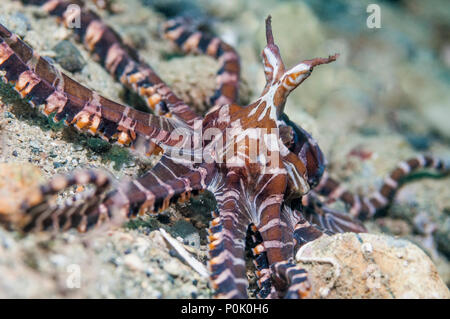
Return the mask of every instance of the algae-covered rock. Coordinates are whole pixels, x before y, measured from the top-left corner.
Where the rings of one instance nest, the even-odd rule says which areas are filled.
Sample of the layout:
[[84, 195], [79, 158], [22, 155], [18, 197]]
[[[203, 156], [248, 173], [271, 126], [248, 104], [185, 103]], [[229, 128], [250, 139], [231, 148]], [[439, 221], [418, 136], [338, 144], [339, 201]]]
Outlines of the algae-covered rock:
[[434, 265], [428, 256], [420, 249], [408, 241], [384, 235], [344, 233], [328, 237], [323, 237], [304, 246], [299, 250], [296, 257], [300, 265], [309, 270], [314, 287], [314, 297], [321, 298], [450, 298], [450, 291], [439, 276]]

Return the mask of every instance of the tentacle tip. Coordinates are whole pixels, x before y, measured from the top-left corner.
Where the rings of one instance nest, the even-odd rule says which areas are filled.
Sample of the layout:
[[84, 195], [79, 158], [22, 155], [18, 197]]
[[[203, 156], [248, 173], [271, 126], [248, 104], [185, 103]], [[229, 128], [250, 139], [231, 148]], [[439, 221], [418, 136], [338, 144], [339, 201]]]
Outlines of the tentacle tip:
[[333, 62], [337, 60], [340, 56], [340, 55], [339, 53], [335, 53], [335, 54], [328, 57], [329, 62]]
[[333, 55], [328, 56], [328, 58], [317, 58], [310, 60], [305, 61], [302, 63], [308, 64], [310, 68], [314, 68], [314, 67], [319, 65], [326, 64], [336, 61], [339, 56], [339, 53], [336, 53]]
[[266, 19], [266, 35], [267, 45], [274, 44], [274, 40], [272, 31], [271, 20], [271, 15], [267, 15], [269, 16]]

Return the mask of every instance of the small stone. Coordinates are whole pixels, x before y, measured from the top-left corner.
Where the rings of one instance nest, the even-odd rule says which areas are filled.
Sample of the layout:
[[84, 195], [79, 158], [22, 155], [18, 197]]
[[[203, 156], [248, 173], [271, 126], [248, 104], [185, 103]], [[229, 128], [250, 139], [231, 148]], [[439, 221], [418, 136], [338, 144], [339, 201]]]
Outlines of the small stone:
[[71, 72], [76, 72], [81, 71], [85, 64], [86, 64], [83, 58], [76, 47], [68, 40], [63, 40], [56, 45], [53, 49], [56, 53], [55, 60], [65, 69]]
[[41, 151], [41, 147], [37, 142], [37, 141], [32, 140], [34, 141], [30, 141], [30, 143], [29, 143], [33, 153], [40, 153]]
[[407, 134], [406, 138], [409, 143], [413, 147], [417, 150], [420, 151], [425, 151], [429, 149], [431, 144], [431, 141], [429, 137], [421, 135], [410, 133], [412, 134]]
[[178, 262], [174, 260], [170, 260], [170, 261], [166, 263], [163, 267], [164, 270], [171, 275], [175, 277], [177, 277], [181, 275], [182, 274], [179, 263]]
[[11, 112], [5, 111], [4, 114], [5, 118], [9, 118], [11, 119], [15, 118], [13, 114]]
[[136, 271], [143, 271], [145, 268], [143, 263], [139, 257], [133, 254], [129, 254], [124, 257], [124, 264], [130, 269]]
[[364, 254], [368, 255], [372, 253], [373, 252], [373, 248], [371, 244], [369, 243], [363, 243], [361, 246], [361, 248]]
[[66, 165], [67, 163], [66, 159], [65, 161], [59, 162], [54, 162], [53, 165], [55, 169], [58, 168], [60, 168]]
[[79, 144], [76, 144], [72, 145], [72, 150], [76, 152], [82, 151], [83, 150], [83, 146]]

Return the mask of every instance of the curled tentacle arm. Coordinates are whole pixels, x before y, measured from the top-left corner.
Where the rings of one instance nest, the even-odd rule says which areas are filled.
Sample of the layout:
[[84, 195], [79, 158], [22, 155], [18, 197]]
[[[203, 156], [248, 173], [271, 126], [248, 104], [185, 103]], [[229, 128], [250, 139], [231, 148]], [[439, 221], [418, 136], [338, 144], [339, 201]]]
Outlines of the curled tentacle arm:
[[[299, 247], [307, 241], [313, 240], [321, 236], [323, 232], [306, 222], [300, 212], [291, 210], [288, 206], [283, 206], [277, 218], [273, 219], [263, 227], [259, 227], [258, 230], [261, 234], [262, 242], [252, 250], [260, 259], [258, 264], [263, 265], [270, 265], [268, 268], [264, 266], [264, 273], [257, 273], [260, 277], [258, 282], [262, 289], [261, 290], [259, 296], [269, 298], [305, 298], [310, 295], [312, 287], [308, 279], [307, 272], [303, 269], [295, 264], [294, 257], [295, 247]], [[284, 234], [278, 244], [274, 241], [268, 238], [267, 232], [276, 230], [277, 228], [281, 228]]]
[[146, 213], [157, 212], [167, 209], [170, 204], [179, 201], [185, 201], [192, 195], [196, 195], [201, 191], [205, 190], [210, 182], [214, 173], [215, 167], [207, 164], [196, 167], [187, 167], [167, 157], [163, 156], [159, 163], [151, 170], [139, 178], [129, 183], [122, 188], [125, 195], [128, 199], [128, 215], [133, 216]]
[[[326, 197], [328, 201], [341, 200], [348, 206], [350, 215], [357, 219], [364, 220], [380, 215], [391, 203], [394, 198], [396, 192], [400, 188], [407, 177], [421, 169], [429, 168], [434, 169], [440, 174], [447, 175], [450, 173], [450, 165], [442, 160], [434, 157], [421, 155], [399, 163], [396, 169], [386, 176], [382, 185], [379, 190], [368, 197], [354, 194], [347, 190], [336, 181], [325, 174], [320, 182], [313, 192]], [[310, 193], [309, 197], [314, 196], [314, 193]], [[311, 198], [312, 202], [315, 199]]]
[[322, 151], [313, 137], [305, 130], [290, 120], [284, 113], [281, 120], [285, 125], [279, 125], [280, 133], [280, 137], [282, 140], [284, 145], [301, 160], [306, 168], [306, 172], [308, 184], [312, 187], [315, 187], [319, 182], [324, 172], [326, 164], [326, 161]]

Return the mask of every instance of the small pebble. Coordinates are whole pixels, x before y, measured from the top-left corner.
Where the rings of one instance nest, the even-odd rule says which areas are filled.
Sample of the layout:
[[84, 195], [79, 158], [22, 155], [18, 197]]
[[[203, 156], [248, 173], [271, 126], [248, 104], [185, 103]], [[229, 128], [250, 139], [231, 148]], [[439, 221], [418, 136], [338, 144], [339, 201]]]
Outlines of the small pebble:
[[129, 254], [124, 257], [124, 263], [130, 270], [139, 271], [144, 270], [144, 265], [140, 258], [137, 256], [133, 254]]
[[76, 72], [81, 71], [86, 63], [82, 57], [78, 50], [71, 42], [67, 40], [63, 40], [56, 45], [53, 49], [56, 53], [55, 60], [65, 69], [71, 72]]

